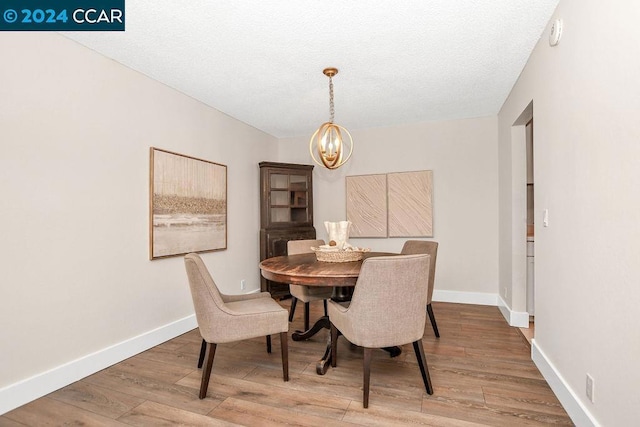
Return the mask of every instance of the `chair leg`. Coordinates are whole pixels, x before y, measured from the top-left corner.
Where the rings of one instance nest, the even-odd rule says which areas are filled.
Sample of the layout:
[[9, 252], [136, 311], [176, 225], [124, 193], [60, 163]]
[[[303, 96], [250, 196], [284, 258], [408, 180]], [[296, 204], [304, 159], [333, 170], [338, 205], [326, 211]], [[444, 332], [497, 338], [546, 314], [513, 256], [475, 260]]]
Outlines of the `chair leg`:
[[203, 338], [201, 345], [201, 347], [198, 362], [198, 366], [197, 364], [198, 369], [202, 368], [202, 367], [204, 360], [206, 349], [206, 342]]
[[283, 371], [283, 379], [285, 382], [289, 381], [288, 358], [288, 341], [287, 332], [280, 332], [281, 348], [282, 365]]
[[269, 353], [269, 355], [272, 351], [271, 340], [271, 336], [269, 335], [266, 336], [266, 341], [267, 353]]
[[337, 364], [337, 347], [338, 331], [336, 327], [331, 323], [330, 329], [331, 349], [331, 366], [336, 368]]
[[420, 369], [426, 391], [429, 395], [433, 395], [433, 390], [431, 382], [427, 364], [423, 346], [422, 339], [417, 341], [413, 342], [413, 346]]
[[437, 326], [431, 303], [430, 303], [425, 307], [427, 308], [427, 312], [429, 316], [435, 335], [435, 336], [439, 338], [440, 336]]
[[304, 305], [304, 330], [307, 331], [308, 331], [310, 326], [309, 327], [310, 307], [310, 303], [308, 302], [307, 301]]
[[327, 300], [325, 300], [327, 299], [323, 300], [324, 310], [324, 316], [327, 317], [328, 317]]
[[291, 322], [293, 321], [293, 317], [294, 315], [297, 302], [298, 301], [296, 297], [292, 297], [291, 308], [290, 306], [289, 317], [289, 322]]
[[208, 348], [208, 353], [205, 366], [203, 370], [201, 384], [199, 394], [199, 399], [204, 399], [206, 396], [213, 363], [214, 358], [216, 349], [216, 343], [206, 343]]
[[372, 349], [364, 347], [363, 373], [363, 407], [368, 408], [369, 399], [370, 377], [370, 368], [372, 356]]

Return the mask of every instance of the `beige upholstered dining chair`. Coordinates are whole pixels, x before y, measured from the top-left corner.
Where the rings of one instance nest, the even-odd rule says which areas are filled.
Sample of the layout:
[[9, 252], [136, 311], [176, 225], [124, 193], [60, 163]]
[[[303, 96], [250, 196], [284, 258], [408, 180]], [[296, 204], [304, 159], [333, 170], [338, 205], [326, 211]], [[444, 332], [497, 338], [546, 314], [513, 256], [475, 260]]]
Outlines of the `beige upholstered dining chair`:
[[[283, 377], [284, 381], [288, 381], [288, 343], [287, 339], [288, 326], [287, 311], [271, 298], [269, 292], [264, 292], [257, 294], [235, 295], [227, 295], [220, 293], [213, 279], [199, 255], [191, 253], [186, 255], [184, 259], [199, 330], [203, 340], [203, 350], [208, 348], [208, 354], [202, 377], [199, 398], [203, 399], [206, 395], [217, 344], [232, 342], [263, 336], [267, 336], [267, 351], [271, 353], [271, 334], [280, 334]], [[198, 368], [202, 366], [205, 352], [201, 352]]]
[[331, 300], [328, 305], [331, 328], [331, 363], [334, 368], [337, 364], [337, 346], [338, 330], [351, 343], [364, 348], [363, 373], [363, 407], [368, 408], [372, 349], [396, 346], [412, 343], [421, 372], [424, 385], [428, 394], [434, 394], [430, 378], [422, 341], [424, 333], [426, 317], [425, 307], [427, 296], [426, 287], [428, 283], [421, 278], [429, 274], [430, 259], [428, 255], [416, 255], [372, 257], [364, 260], [360, 272], [350, 304], [345, 307]]
[[437, 254], [438, 246], [438, 242], [432, 241], [407, 240], [402, 249], [401, 254], [428, 254], [431, 258], [428, 280], [427, 303], [426, 307], [435, 336], [439, 338], [440, 336], [439, 332], [432, 307], [432, 297], [434, 289], [434, 284]]
[[[289, 316], [289, 323], [293, 320], [296, 306], [298, 299], [304, 303], [304, 331], [309, 330], [309, 305], [311, 301], [323, 300], [325, 317], [327, 314], [327, 300], [331, 298], [332, 292], [332, 287], [308, 286], [289, 284], [290, 292], [293, 298]], [[311, 247], [317, 247], [325, 244], [324, 240], [289, 240], [287, 246], [288, 255], [308, 253], [312, 253]]]

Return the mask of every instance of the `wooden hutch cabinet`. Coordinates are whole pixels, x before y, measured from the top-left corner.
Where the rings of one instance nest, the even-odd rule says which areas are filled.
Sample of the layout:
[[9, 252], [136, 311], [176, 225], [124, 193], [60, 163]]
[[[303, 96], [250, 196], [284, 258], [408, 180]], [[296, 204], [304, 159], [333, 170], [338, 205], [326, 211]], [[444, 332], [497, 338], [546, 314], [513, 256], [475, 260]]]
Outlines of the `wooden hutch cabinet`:
[[[260, 171], [261, 201], [260, 260], [276, 256], [287, 255], [287, 244], [288, 240], [315, 239], [316, 233], [313, 223], [312, 165], [306, 165], [268, 162], [259, 163]], [[276, 283], [261, 277], [261, 291], [269, 291], [273, 297], [284, 297], [289, 295], [289, 289], [288, 284]]]

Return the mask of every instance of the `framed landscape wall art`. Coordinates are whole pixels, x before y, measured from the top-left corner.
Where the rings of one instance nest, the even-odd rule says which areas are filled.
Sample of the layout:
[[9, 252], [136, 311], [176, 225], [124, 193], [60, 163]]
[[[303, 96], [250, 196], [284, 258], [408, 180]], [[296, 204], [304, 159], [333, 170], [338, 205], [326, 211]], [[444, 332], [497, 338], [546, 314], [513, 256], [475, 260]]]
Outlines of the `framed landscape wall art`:
[[150, 152], [150, 259], [182, 255], [187, 253], [223, 250], [227, 248], [227, 167], [221, 164], [151, 147]]

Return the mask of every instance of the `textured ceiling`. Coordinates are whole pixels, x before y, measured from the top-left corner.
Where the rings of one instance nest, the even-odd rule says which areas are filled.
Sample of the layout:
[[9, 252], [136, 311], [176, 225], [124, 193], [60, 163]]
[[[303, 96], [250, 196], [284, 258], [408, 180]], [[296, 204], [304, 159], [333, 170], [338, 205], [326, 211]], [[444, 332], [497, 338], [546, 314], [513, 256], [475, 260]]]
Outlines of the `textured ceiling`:
[[558, 0], [406, 0], [298, 1], [273, 0], [225, 1], [201, 0], [127, 0], [126, 5], [126, 32], [74, 32], [65, 35], [111, 58], [276, 137], [309, 135], [329, 117], [328, 98], [328, 78], [321, 73], [328, 66], [338, 67], [339, 73], [334, 79], [336, 122], [351, 130], [424, 121], [477, 117], [497, 114], [557, 5]]

